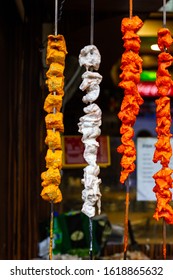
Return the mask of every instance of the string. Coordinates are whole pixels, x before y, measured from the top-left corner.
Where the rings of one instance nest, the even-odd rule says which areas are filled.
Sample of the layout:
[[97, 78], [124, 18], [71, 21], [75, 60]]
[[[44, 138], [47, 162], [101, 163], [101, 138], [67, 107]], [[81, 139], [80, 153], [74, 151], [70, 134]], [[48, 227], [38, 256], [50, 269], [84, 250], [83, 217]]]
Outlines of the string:
[[133, 0], [129, 0], [129, 17], [132, 18], [133, 14]]
[[94, 41], [94, 0], [91, 0], [91, 16], [90, 31], [90, 44], [93, 45]]

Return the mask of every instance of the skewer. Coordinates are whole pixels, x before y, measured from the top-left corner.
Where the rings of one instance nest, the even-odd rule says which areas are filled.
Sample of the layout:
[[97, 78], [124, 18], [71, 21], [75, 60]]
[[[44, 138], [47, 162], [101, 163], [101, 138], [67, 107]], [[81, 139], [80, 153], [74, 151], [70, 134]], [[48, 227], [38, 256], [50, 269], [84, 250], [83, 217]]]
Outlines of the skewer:
[[89, 228], [90, 240], [89, 255], [90, 260], [92, 260], [93, 256], [93, 246], [92, 242], [93, 238], [93, 227], [92, 218], [89, 218]]
[[163, 257], [165, 261], [166, 259], [166, 252], [167, 254], [166, 249], [166, 223], [164, 219], [163, 220], [163, 224], [162, 227], [163, 225], [162, 231], [163, 229], [162, 235], [163, 233]]
[[166, 0], [163, 0], [163, 27], [166, 27]]
[[[94, 41], [94, 0], [91, 0], [91, 19], [90, 26], [91, 24], [90, 29], [90, 45], [93, 45]], [[89, 259], [92, 260], [93, 258], [93, 243], [92, 245], [93, 239], [93, 223], [92, 218], [89, 218], [89, 234], [90, 238], [89, 253]], [[91, 71], [93, 71], [92, 67], [90, 70]]]
[[[163, 250], [162, 248], [163, 254], [163, 259], [166, 260], [166, 253], [167, 255], [166, 248], [166, 223], [164, 218], [163, 217], [162, 230], [163, 246]], [[163, 26], [165, 29], [166, 25], [166, 0], [163, 0]], [[163, 50], [166, 51], [166, 50], [167, 49]]]
[[126, 260], [127, 251], [128, 243], [128, 228], [129, 212], [129, 203], [130, 199], [129, 188], [130, 187], [129, 184], [129, 179], [128, 177], [125, 184], [126, 186], [126, 191], [125, 206], [125, 210], [124, 225], [124, 260]]
[[[52, 260], [53, 243], [53, 230], [54, 222], [53, 224], [54, 216], [54, 206], [53, 201], [51, 201], [51, 205], [50, 222], [50, 235], [49, 252], [49, 259]], [[58, 0], [55, 0], [55, 34], [56, 37], [58, 33]], [[53, 113], [56, 114], [56, 107], [53, 108]], [[53, 132], [57, 131], [55, 130], [57, 129], [53, 128]], [[56, 91], [54, 91], [53, 94], [56, 95]], [[54, 149], [51, 151], [55, 152]]]
[[129, 18], [132, 18], [133, 14], [133, 0], [129, 0]]
[[55, 0], [55, 35], [59, 34], [58, 33], [58, 0]]
[[93, 45], [94, 39], [94, 0], [91, 0], [91, 16], [90, 31], [90, 44]]
[[[125, 209], [124, 226], [124, 260], [126, 260], [127, 253], [128, 241], [128, 230], [129, 214], [129, 207], [130, 197], [129, 188], [130, 190], [129, 181], [129, 177], [128, 177], [125, 183], [126, 187], [126, 192], [125, 205]], [[129, 18], [132, 18], [133, 14], [133, 0], [129, 0]]]
[[51, 201], [51, 209], [50, 213], [51, 211], [50, 220], [50, 236], [49, 251], [49, 260], [52, 260], [52, 254], [53, 240], [53, 224], [54, 212], [53, 201]]

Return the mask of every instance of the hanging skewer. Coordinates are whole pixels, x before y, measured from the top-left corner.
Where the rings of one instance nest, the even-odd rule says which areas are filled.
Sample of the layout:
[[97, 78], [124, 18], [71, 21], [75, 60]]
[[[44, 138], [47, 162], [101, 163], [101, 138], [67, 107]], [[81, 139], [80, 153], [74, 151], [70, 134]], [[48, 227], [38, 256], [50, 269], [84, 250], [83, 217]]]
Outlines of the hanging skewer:
[[[163, 258], [166, 259], [167, 252], [166, 251], [166, 242], [167, 244], [166, 239], [166, 224], [165, 219], [161, 219], [163, 220], [162, 223], [162, 232], [163, 246], [162, 250], [163, 254]], [[165, 29], [166, 25], [166, 0], [163, 0], [163, 26]], [[166, 52], [166, 49], [165, 50]]]
[[[50, 236], [49, 253], [49, 259], [52, 260], [53, 248], [53, 238], [54, 232], [53, 234], [54, 222], [54, 205], [53, 201], [49, 202], [51, 203], [50, 220]], [[58, 32], [58, 0], [55, 0], [55, 36], [57, 36]], [[56, 114], [56, 107], [53, 108], [53, 113]], [[57, 129], [53, 128], [53, 132], [57, 131], [55, 130]], [[56, 95], [56, 91], [54, 91], [53, 94]], [[54, 149], [51, 151], [55, 152]]]
[[[128, 234], [129, 230], [128, 226], [129, 222], [129, 211], [130, 195], [130, 187], [129, 183], [130, 183], [129, 177], [128, 177], [125, 183], [126, 189], [125, 205], [125, 209], [124, 226], [124, 251], [123, 249], [124, 255], [124, 260], [126, 260], [127, 253], [128, 241]], [[129, 0], [129, 18], [131, 19], [133, 15], [133, 0]]]
[[97, 138], [101, 133], [101, 128], [100, 130], [102, 112], [98, 105], [94, 101], [98, 98], [100, 91], [100, 87], [99, 85], [103, 77], [98, 73], [94, 71], [99, 69], [101, 58], [100, 54], [97, 48], [93, 43], [94, 39], [94, 0], [91, 0], [91, 13], [90, 36], [90, 45], [86, 46], [80, 51], [79, 60], [79, 65], [85, 67], [86, 71], [82, 76], [82, 82], [79, 88], [87, 93], [83, 96], [82, 101], [87, 104], [90, 103], [83, 110], [86, 114], [80, 118], [78, 125], [79, 129], [78, 131], [83, 134], [81, 141], [84, 143], [84, 151], [83, 155], [87, 165], [84, 169], [84, 177], [81, 181], [84, 186], [84, 190], [82, 192], [82, 199], [84, 202], [81, 211], [88, 217], [89, 227], [89, 257], [91, 261], [93, 257], [93, 219], [92, 219], [95, 215], [96, 211], [95, 207], [97, 206], [99, 215], [101, 212], [101, 195], [99, 187], [101, 180], [98, 176], [100, 172], [100, 168], [97, 164], [97, 153], [99, 145]]
[[[93, 45], [94, 43], [94, 0], [91, 0], [91, 13], [90, 30], [90, 45]], [[93, 223], [92, 218], [89, 218], [89, 232], [90, 240], [89, 253], [89, 257], [91, 261], [93, 257]], [[94, 69], [90, 69], [91, 72]]]
[[[140, 43], [140, 39], [138, 34], [137, 36], [137, 31], [142, 27], [143, 23], [141, 19], [137, 16], [133, 16], [133, 0], [129, 0], [129, 17], [122, 20], [121, 25], [121, 30], [123, 35], [123, 39], [124, 43], [123, 46], [125, 50], [122, 56], [120, 69], [122, 70], [120, 77], [121, 81], [120, 81], [119, 85], [124, 91], [124, 96], [120, 110], [118, 116], [121, 121], [121, 125], [120, 129], [121, 139], [122, 144], [118, 146], [117, 151], [122, 154], [121, 162], [120, 163], [122, 168], [120, 177], [120, 181], [123, 185], [125, 183], [126, 190], [125, 199], [125, 206], [124, 229], [124, 259], [126, 259], [127, 250], [128, 242], [128, 231], [129, 213], [130, 191], [130, 175], [135, 169], [136, 152], [135, 145], [133, 138], [134, 134], [134, 130], [133, 126], [136, 120], [136, 117], [139, 111], [140, 106], [144, 101], [140, 95], [137, 86], [140, 80], [140, 75], [142, 71], [142, 59], [139, 55]], [[132, 39], [132, 37], [135, 38], [135, 45]], [[131, 67], [128, 66], [132, 61]], [[131, 100], [132, 97], [133, 103]]]

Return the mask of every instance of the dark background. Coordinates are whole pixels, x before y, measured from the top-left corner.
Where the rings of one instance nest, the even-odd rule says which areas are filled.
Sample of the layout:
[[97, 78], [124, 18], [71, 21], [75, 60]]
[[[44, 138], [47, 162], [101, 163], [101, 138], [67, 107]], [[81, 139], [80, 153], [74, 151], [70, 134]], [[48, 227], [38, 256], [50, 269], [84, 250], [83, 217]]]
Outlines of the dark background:
[[[1, 131], [0, 144], [0, 190], [1, 194], [0, 213], [0, 223], [1, 227], [0, 240], [0, 259], [31, 259], [37, 256], [37, 244], [39, 239], [38, 224], [49, 216], [49, 205], [40, 198], [40, 174], [44, 167], [45, 143], [44, 145], [45, 131], [43, 104], [47, 91], [45, 84], [45, 68], [43, 59], [46, 43], [43, 31], [43, 24], [52, 24], [52, 32], [54, 32], [54, 0], [32, 0], [16, 1], [3, 1], [0, 11], [0, 87], [1, 99], [0, 122]], [[112, 67], [119, 59], [123, 50], [120, 27], [122, 18], [129, 15], [129, 1], [123, 0], [119, 1], [111, 0], [95, 0], [95, 9], [94, 42], [101, 54], [102, 59], [99, 71], [103, 78], [101, 86], [101, 94], [98, 102], [103, 111], [103, 134], [119, 136], [119, 125], [116, 115], [119, 109], [121, 98], [121, 93], [113, 82], [110, 74]], [[67, 86], [78, 66], [77, 60], [81, 48], [90, 43], [90, 1], [84, 0], [66, 0], [63, 5], [61, 19], [58, 26], [58, 32], [64, 35], [66, 40], [68, 53], [65, 73]], [[67, 95], [63, 109], [64, 114], [65, 134], [78, 134], [77, 122], [82, 113], [83, 105], [81, 101], [81, 94], [78, 89], [81, 75], [78, 75], [73, 85], [67, 91]], [[155, 0], [139, 1], [135, 0], [133, 7], [133, 14], [136, 14], [144, 20], [149, 17], [150, 13], [155, 13], [162, 5], [162, 1]], [[114, 106], [113, 112], [110, 105], [113, 101]]]

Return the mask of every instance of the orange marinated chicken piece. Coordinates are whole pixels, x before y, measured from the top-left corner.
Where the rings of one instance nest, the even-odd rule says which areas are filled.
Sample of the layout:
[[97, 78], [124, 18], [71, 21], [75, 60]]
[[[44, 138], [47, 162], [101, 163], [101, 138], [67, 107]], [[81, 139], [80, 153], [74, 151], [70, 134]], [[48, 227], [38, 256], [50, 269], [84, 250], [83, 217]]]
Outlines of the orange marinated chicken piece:
[[46, 73], [47, 78], [51, 78], [53, 76], [59, 77], [63, 77], [64, 67], [65, 66], [61, 64], [56, 62], [52, 62], [49, 67], [48, 71]]
[[50, 167], [48, 170], [41, 173], [41, 178], [43, 181], [41, 185], [43, 186], [43, 187], [48, 185], [51, 184], [59, 185], [61, 181], [61, 177], [60, 172], [58, 168], [54, 169], [55, 168]]
[[55, 92], [59, 95], [65, 96], [64, 95], [64, 89], [63, 91], [64, 83], [64, 76], [60, 77], [53, 76], [51, 77], [50, 78], [46, 80], [46, 83], [48, 87], [49, 92]]
[[54, 111], [54, 107], [57, 111], [60, 111], [62, 106], [62, 95], [55, 95], [51, 93], [49, 94], [48, 94], [45, 100], [44, 105], [44, 109], [47, 113], [51, 113]]
[[127, 66], [127, 70], [125, 72], [125, 69], [122, 73], [121, 75], [120, 73], [120, 78], [123, 80], [130, 81], [134, 81], [134, 83], [138, 83], [140, 80], [140, 73], [133, 73]]
[[45, 118], [46, 126], [47, 129], [52, 129], [54, 128], [61, 132], [64, 132], [63, 116], [64, 115], [60, 112], [56, 112], [56, 114], [51, 113], [47, 114]]
[[172, 38], [170, 30], [167, 28], [160, 28], [158, 32], [158, 45], [161, 51], [165, 51], [165, 49], [169, 48], [167, 49], [169, 49], [172, 44], [173, 41]]
[[122, 54], [121, 63], [120, 69], [124, 70], [125, 65], [126, 66], [130, 68], [127, 68], [127, 70], [129, 69], [134, 73], [141, 73], [142, 71], [142, 61], [143, 61], [141, 57], [136, 53], [131, 51], [126, 51]]
[[47, 51], [46, 62], [48, 65], [52, 63], [52, 62], [56, 62], [61, 64], [64, 65], [65, 63], [65, 59], [67, 52], [65, 39], [64, 39], [63, 35], [57, 34], [59, 35], [49, 35], [48, 38]]
[[123, 184], [127, 179], [130, 173], [131, 174], [135, 169], [135, 165], [133, 162], [130, 166], [129, 164], [129, 167], [121, 171], [120, 180], [121, 183]]
[[45, 158], [46, 162], [46, 168], [48, 168], [52, 167], [54, 169], [58, 168], [60, 171], [62, 167], [62, 150], [57, 150], [51, 151], [53, 150], [49, 149], [48, 148], [47, 153]]
[[132, 95], [128, 94], [129, 95], [125, 95], [121, 105], [121, 111], [125, 111], [129, 109], [132, 110], [134, 115], [137, 115], [139, 112], [139, 108], [140, 110], [138, 103], [136, 101], [136, 97]]
[[58, 131], [53, 131], [52, 129], [48, 129], [47, 131], [47, 135], [45, 139], [45, 143], [48, 145], [49, 149], [53, 149], [51, 150], [58, 149], [62, 149], [62, 145], [60, 132]]
[[133, 112], [129, 109], [127, 110], [124, 112], [125, 111], [120, 111], [118, 114], [119, 119], [124, 123], [126, 124], [133, 125], [134, 125], [135, 121], [136, 121], [136, 117]]
[[121, 24], [121, 30], [123, 34], [127, 32], [128, 31], [132, 31], [137, 32], [143, 25], [143, 23], [141, 19], [137, 16], [133, 16], [132, 18], [123, 18]]
[[43, 188], [42, 193], [41, 191], [41, 196], [44, 200], [49, 201], [54, 203], [58, 203], [62, 201], [62, 194], [58, 186], [54, 185], [55, 184], [51, 184]]

